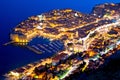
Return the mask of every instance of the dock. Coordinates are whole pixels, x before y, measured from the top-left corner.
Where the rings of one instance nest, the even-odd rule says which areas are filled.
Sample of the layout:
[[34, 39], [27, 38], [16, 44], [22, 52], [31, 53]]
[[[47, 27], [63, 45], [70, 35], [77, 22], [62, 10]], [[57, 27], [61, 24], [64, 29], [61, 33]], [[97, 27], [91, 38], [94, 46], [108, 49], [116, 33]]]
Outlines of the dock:
[[9, 41], [11, 42], [8, 42], [2, 45], [6, 46], [10, 44], [14, 43], [14, 41]]
[[42, 52], [38, 51], [35, 49], [29, 46], [26, 46], [28, 49], [38, 54], [42, 54]]

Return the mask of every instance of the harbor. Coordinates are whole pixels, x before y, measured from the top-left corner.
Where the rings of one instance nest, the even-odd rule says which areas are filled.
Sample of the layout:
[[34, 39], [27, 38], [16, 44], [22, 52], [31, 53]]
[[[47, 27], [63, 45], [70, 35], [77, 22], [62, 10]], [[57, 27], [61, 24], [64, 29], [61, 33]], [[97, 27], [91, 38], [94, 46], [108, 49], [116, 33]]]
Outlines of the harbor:
[[[108, 4], [109, 3], [105, 3], [97, 6], [95, 6], [92, 13], [87, 15], [88, 14], [83, 14], [74, 10], [70, 9], [54, 10], [47, 13], [41, 14], [42, 15], [33, 16], [22, 22], [14, 28], [14, 30], [12, 34], [11, 32], [10, 38], [16, 43], [21, 46], [21, 45], [25, 46], [31, 51], [36, 53], [37, 54], [42, 54], [46, 55], [47, 58], [41, 59], [37, 62], [29, 64], [20, 68], [18, 68], [14, 70], [12, 70], [6, 74], [7, 77], [17, 79], [29, 79], [29, 78], [33, 79], [52, 80], [59, 80], [63, 79], [68, 80], [65, 78], [70, 77], [79, 67], [79, 72], [83, 73], [84, 72], [90, 70], [94, 70], [98, 68], [104, 63], [106, 58], [110, 57], [114, 52], [118, 50], [118, 47], [120, 43], [120, 14], [117, 14], [120, 12], [119, 8], [120, 4], [116, 4], [112, 3]], [[47, 54], [51, 54], [52, 56], [51, 57], [47, 56]], [[22, 44], [28, 42], [30, 42], [26, 45]], [[97, 11], [100, 10], [99, 12]]]
[[60, 51], [64, 50], [64, 45], [61, 41], [57, 40], [53, 41], [52, 41], [47, 44], [42, 44], [30, 45], [26, 46], [28, 49], [38, 54], [46, 53], [50, 54], [51, 53], [56, 53]]

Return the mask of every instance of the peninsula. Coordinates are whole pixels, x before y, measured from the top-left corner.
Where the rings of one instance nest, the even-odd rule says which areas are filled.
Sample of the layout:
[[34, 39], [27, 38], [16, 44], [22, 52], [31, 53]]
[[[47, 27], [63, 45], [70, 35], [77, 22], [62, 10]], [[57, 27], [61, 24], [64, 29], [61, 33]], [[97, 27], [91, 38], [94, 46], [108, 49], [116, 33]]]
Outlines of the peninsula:
[[29, 17], [28, 19], [22, 22], [15, 27], [13, 31], [10, 35], [11, 40], [16, 44], [25, 46], [30, 49], [37, 53], [39, 53], [42, 51], [38, 48], [40, 47], [44, 48], [49, 54], [52, 50], [50, 49], [49, 50], [38, 44], [33, 46], [27, 46], [34, 38], [38, 38], [41, 37], [49, 39], [51, 43], [56, 42], [54, 43], [49, 45], [48, 47], [52, 48], [50, 47], [57, 46], [53, 49], [57, 49], [63, 45], [60, 44], [64, 44], [64, 50], [60, 51], [57, 52], [56, 55], [52, 56], [48, 58], [44, 59], [38, 61], [27, 65], [20, 68], [15, 69], [11, 71], [4, 75], [9, 79], [13, 79], [17, 80], [21, 79], [28, 80], [32, 80], [36, 79], [43, 80], [69, 80], [69, 77], [77, 72], [81, 72], [82, 73], [85, 71], [90, 70], [94, 70], [104, 63], [105, 58], [109, 57], [110, 56], [116, 51], [120, 49], [120, 3], [115, 3], [117, 4], [111, 3], [104, 3], [106, 4], [96, 5], [93, 9], [93, 11], [89, 14], [84, 14], [74, 10], [70, 9], [65, 9], [59, 10], [59, 9], [48, 12], [38, 15]]

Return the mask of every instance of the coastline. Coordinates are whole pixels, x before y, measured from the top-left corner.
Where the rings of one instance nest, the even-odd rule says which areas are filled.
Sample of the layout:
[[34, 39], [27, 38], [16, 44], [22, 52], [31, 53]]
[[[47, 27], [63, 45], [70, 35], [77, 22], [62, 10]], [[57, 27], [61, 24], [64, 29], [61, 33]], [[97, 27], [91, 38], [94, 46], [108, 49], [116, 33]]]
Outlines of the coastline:
[[[28, 52], [29, 52], [33, 54], [35, 54], [29, 51]], [[43, 58], [45, 58], [43, 57]], [[89, 13], [88, 13], [89, 14]], [[24, 50], [23, 51], [24, 51]], [[27, 51], [26, 51], [27, 52]], [[47, 56], [48, 57], [48, 56]], [[34, 62], [34, 61], [33, 62]], [[31, 62], [30, 62], [31, 63]], [[25, 64], [26, 65], [26, 64]]]

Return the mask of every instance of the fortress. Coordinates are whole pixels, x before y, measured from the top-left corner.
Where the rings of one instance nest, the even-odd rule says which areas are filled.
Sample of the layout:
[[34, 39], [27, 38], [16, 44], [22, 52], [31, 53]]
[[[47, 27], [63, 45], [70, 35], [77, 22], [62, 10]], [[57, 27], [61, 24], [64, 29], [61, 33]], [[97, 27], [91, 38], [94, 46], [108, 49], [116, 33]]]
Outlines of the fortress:
[[[95, 38], [99, 37], [105, 33], [107, 33], [111, 28], [117, 26], [115, 25], [119, 25], [119, 19], [120, 15], [118, 14], [120, 11], [119, 7], [120, 5], [118, 4], [112, 4], [114, 3], [108, 4], [107, 3], [105, 4], [96, 6], [95, 8], [94, 6], [93, 12], [90, 14], [83, 14], [77, 11], [71, 10], [73, 9], [54, 10], [47, 13], [44, 13], [40, 15], [29, 17], [28, 20], [26, 20], [22, 22], [18, 25], [15, 27], [13, 32], [10, 36], [12, 41], [17, 42], [30, 42], [33, 38], [37, 37], [41, 37], [47, 38], [51, 40], [62, 40], [64, 43], [66, 47], [68, 43], [72, 43], [80, 47], [81, 45], [81, 49], [77, 50], [79, 51], [84, 51], [88, 49], [90, 44]], [[89, 38], [94, 34], [93, 39]], [[78, 49], [74, 49], [76, 50]]]

